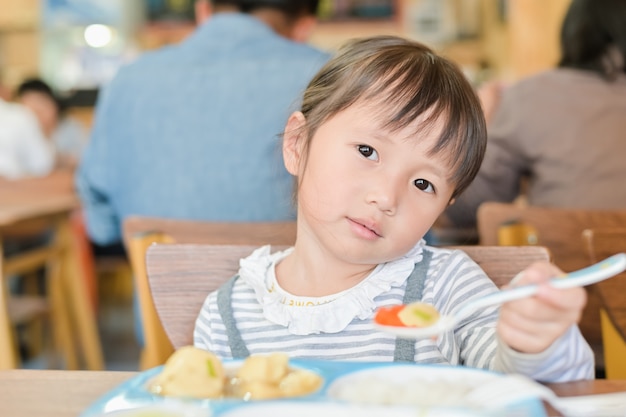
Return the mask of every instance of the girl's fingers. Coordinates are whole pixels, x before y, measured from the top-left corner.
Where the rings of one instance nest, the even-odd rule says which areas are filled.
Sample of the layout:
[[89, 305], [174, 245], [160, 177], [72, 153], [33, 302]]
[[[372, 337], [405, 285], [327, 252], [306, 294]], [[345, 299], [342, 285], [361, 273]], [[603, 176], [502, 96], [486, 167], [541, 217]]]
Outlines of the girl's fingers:
[[540, 286], [535, 297], [545, 305], [552, 307], [555, 311], [567, 311], [571, 310], [582, 311], [587, 301], [587, 293], [585, 289], [581, 287], [565, 289], [558, 289], [547, 284]]

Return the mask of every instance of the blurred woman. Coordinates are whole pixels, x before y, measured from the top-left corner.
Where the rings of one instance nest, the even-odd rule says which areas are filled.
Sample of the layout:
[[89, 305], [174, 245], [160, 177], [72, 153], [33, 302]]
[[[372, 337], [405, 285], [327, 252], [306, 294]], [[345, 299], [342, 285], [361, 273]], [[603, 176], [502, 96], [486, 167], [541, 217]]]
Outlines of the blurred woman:
[[520, 193], [521, 179], [527, 179], [527, 203], [538, 206], [592, 209], [614, 209], [626, 207], [626, 194], [623, 190], [623, 182], [626, 177], [626, 165], [623, 160], [626, 150], [626, 78], [624, 63], [626, 52], [626, 0], [573, 0], [563, 22], [561, 36], [561, 57], [558, 67], [530, 77], [502, 90], [499, 102], [492, 115], [487, 113], [489, 138], [485, 158], [476, 179], [446, 212], [446, 219], [459, 228], [475, 226], [477, 206], [486, 201], [512, 202]]

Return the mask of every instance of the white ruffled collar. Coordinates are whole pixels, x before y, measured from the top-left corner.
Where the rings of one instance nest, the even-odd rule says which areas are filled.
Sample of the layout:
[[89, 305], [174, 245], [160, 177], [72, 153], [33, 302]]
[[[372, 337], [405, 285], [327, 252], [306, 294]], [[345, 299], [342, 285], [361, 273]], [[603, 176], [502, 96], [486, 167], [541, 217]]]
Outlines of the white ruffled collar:
[[374, 299], [394, 287], [401, 286], [413, 270], [415, 264], [422, 260], [422, 251], [425, 243], [422, 239], [411, 251], [399, 259], [379, 265], [365, 279], [355, 286], [339, 293], [323, 297], [306, 297], [292, 295], [280, 287], [276, 279], [275, 272], [276, 264], [292, 252], [293, 248], [271, 254], [269, 245], [256, 249], [249, 257], [240, 260], [239, 277], [254, 289], [257, 300], [261, 305], [266, 319], [274, 323], [287, 327], [292, 334], [299, 335], [322, 333], [336, 333], [344, 330], [354, 318], [364, 319], [369, 318], [376, 307]]

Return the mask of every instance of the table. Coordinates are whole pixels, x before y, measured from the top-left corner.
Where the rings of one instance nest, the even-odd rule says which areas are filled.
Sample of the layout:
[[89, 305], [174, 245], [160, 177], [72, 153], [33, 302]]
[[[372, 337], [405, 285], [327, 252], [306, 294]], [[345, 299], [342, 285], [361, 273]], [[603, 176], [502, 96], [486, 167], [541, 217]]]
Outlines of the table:
[[[51, 417], [76, 417], [103, 394], [125, 381], [137, 375], [137, 372], [100, 371], [14, 370], [0, 371], [0, 416], [15, 417], [30, 417], [34, 416]], [[569, 383], [547, 384], [560, 396], [572, 396], [626, 391], [626, 380], [600, 380], [582, 381]], [[549, 408], [549, 416], [560, 416], [557, 412]]]
[[[84, 360], [84, 368], [92, 370], [104, 369], [104, 364], [94, 311], [90, 305], [86, 284], [79, 271], [78, 260], [71, 230], [71, 215], [81, 206], [78, 197], [74, 191], [73, 173], [69, 171], [59, 171], [42, 178], [32, 178], [14, 181], [0, 180], [0, 284], [4, 287], [3, 276], [18, 273], [32, 266], [53, 262], [53, 276], [50, 282], [58, 285], [51, 285], [50, 292], [54, 336], [66, 349], [65, 365], [71, 369], [77, 369], [81, 358], [75, 353], [72, 339], [75, 335]], [[5, 259], [2, 253], [2, 243], [4, 237], [27, 235], [43, 230], [50, 230], [52, 234], [49, 244], [35, 249], [27, 254], [19, 254]], [[0, 291], [0, 342], [0, 370], [19, 366], [16, 354], [10, 354], [14, 349], [12, 339], [4, 336], [10, 333], [11, 324], [6, 316], [8, 299], [5, 291]]]
[[76, 417], [102, 395], [124, 381], [137, 374], [133, 372], [105, 371], [76, 371], [54, 370], [8, 370], [0, 372], [0, 416], [13, 417]]

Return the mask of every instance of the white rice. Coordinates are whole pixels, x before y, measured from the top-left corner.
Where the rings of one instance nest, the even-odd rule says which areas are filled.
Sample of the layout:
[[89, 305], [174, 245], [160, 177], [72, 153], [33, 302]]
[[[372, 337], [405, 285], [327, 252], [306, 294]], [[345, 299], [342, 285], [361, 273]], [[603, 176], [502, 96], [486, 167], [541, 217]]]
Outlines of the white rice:
[[421, 378], [416, 378], [395, 382], [370, 375], [340, 386], [333, 390], [333, 398], [358, 404], [383, 405], [395, 405], [425, 407], [444, 406], [448, 407], [465, 406], [475, 406], [470, 404], [466, 397], [473, 387], [470, 381], [450, 380], [441, 379], [426, 381]]

